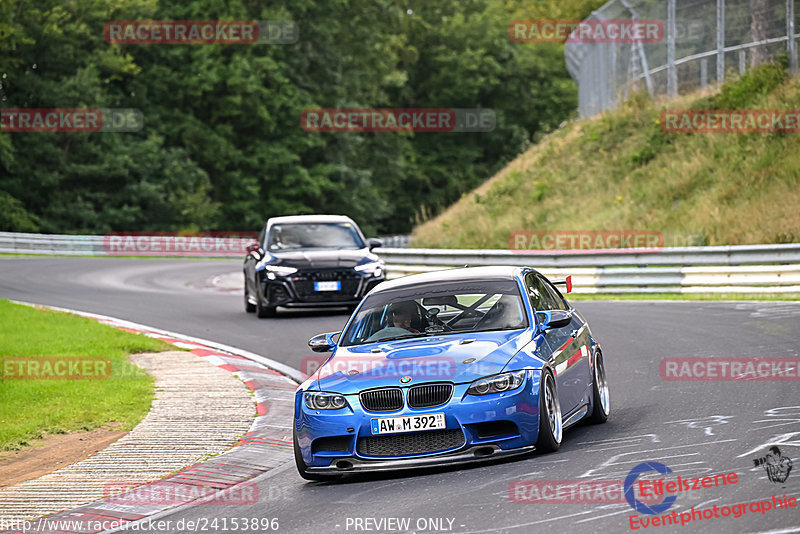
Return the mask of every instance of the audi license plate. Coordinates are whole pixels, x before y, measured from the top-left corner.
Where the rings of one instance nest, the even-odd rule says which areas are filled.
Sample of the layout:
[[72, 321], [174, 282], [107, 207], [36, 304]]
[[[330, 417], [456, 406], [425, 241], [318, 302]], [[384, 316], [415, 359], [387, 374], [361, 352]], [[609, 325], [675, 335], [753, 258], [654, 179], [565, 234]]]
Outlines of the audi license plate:
[[431, 414], [402, 416], [396, 417], [375, 418], [371, 419], [371, 424], [372, 434], [383, 434], [405, 432], [442, 429], [446, 428], [444, 413], [435, 413]]
[[341, 281], [325, 281], [323, 282], [315, 282], [314, 287], [315, 291], [339, 291], [341, 288]]

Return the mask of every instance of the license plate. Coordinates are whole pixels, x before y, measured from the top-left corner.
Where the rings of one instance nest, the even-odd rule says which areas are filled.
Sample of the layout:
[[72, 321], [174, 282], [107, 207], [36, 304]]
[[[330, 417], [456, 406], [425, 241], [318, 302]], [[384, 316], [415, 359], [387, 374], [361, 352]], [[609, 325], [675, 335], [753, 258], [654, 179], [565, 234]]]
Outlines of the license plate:
[[375, 418], [371, 419], [371, 424], [372, 434], [382, 434], [442, 429], [446, 428], [444, 413], [434, 413], [432, 414], [403, 416], [395, 417]]
[[323, 282], [315, 282], [314, 287], [315, 291], [339, 291], [341, 288], [341, 281], [325, 281]]

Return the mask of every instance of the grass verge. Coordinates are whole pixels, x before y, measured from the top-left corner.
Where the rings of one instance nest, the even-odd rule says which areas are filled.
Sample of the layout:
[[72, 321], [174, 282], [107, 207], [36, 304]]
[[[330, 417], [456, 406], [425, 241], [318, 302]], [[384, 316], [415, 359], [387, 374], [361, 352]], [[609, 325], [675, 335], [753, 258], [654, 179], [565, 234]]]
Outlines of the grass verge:
[[697, 93], [669, 101], [652, 100], [645, 94], [637, 94], [619, 108], [596, 117], [567, 124], [518, 157], [502, 171], [435, 218], [413, 229], [412, 246], [430, 248], [508, 249], [511, 232], [520, 230], [543, 231], [570, 230], [646, 230], [662, 232], [665, 246], [789, 243], [800, 241], [800, 138], [797, 133], [666, 133], [660, 126], [660, 112], [665, 109], [800, 109], [800, 77], [789, 78], [782, 64], [767, 64], [725, 83], [716, 94]]
[[108, 378], [95, 380], [18, 380], [0, 379], [0, 450], [15, 450], [31, 444], [31, 440], [54, 434], [87, 431], [113, 424], [115, 429], [130, 430], [148, 413], [153, 397], [153, 378], [129, 362], [127, 356], [132, 353], [171, 350], [171, 345], [142, 335], [124, 332], [77, 315], [33, 308], [0, 300], [0, 358], [12, 356], [32, 357], [75, 356], [103, 357], [110, 363], [112, 372]]

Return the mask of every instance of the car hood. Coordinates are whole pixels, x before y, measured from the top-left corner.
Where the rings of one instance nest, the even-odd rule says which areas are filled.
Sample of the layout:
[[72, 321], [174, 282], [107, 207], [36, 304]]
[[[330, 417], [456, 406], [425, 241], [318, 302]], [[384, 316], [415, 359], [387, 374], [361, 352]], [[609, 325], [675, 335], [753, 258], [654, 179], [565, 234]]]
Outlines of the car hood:
[[288, 251], [280, 252], [270, 252], [266, 264], [303, 269], [332, 268], [352, 268], [360, 263], [379, 260], [376, 255], [370, 253], [367, 248], [354, 250], [353, 249], [309, 250]]
[[365, 389], [384, 386], [410, 386], [421, 383], [441, 381], [459, 383], [471, 382], [479, 378], [501, 372], [510, 359], [531, 340], [530, 329], [521, 330], [436, 336], [374, 343], [350, 347], [338, 347], [335, 354], [317, 370], [315, 376], [320, 390], [344, 394], [354, 394]]

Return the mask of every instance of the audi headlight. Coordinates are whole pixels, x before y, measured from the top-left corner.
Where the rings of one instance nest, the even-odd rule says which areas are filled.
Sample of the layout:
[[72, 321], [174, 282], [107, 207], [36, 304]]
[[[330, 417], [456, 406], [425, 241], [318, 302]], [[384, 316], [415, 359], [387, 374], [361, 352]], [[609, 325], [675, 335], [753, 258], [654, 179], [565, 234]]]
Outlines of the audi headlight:
[[519, 371], [500, 374], [487, 377], [474, 381], [468, 389], [468, 393], [474, 395], [483, 395], [508, 391], [513, 390], [521, 386], [524, 381], [525, 371]]
[[276, 276], [284, 277], [295, 273], [299, 270], [293, 267], [289, 267], [272, 265], [265, 265], [265, 268], [267, 276], [270, 280], [274, 280]]
[[375, 277], [381, 276], [382, 272], [383, 266], [381, 262], [372, 262], [364, 264], [353, 267], [356, 271], [365, 273], [366, 274], [370, 274]]
[[315, 410], [335, 410], [343, 408], [348, 405], [344, 396], [338, 394], [319, 392], [304, 392], [304, 401], [307, 408]]

